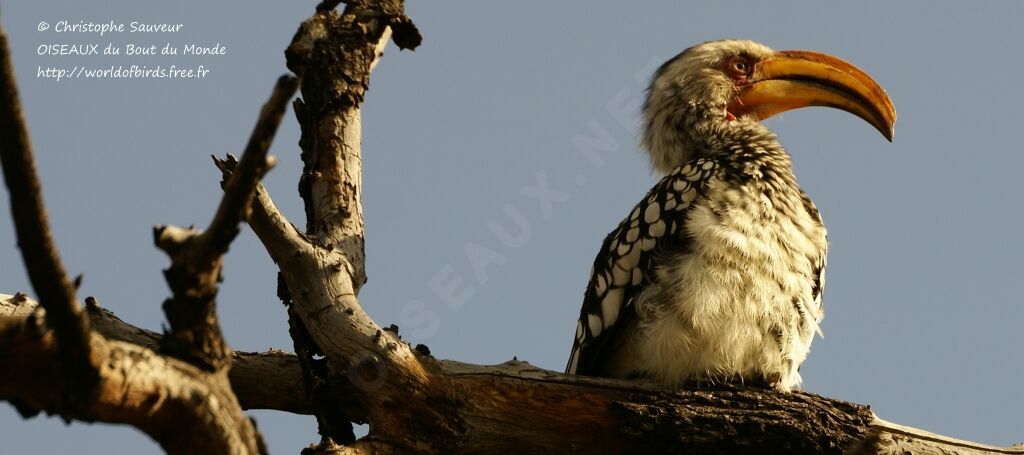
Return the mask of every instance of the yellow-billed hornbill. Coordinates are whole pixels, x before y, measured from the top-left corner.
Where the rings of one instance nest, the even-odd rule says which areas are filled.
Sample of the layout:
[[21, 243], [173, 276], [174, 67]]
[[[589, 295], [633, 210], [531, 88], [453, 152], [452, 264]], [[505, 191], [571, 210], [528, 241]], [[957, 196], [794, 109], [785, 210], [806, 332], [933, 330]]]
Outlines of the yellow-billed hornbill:
[[752, 41], [728, 40], [708, 42], [689, 48], [662, 65], [653, 76], [643, 110], [642, 145], [650, 155], [653, 169], [665, 175], [606, 239], [593, 265], [566, 373], [620, 378], [643, 377], [674, 387], [689, 381], [749, 381], [769, 384], [786, 392], [801, 383], [798, 369], [808, 353], [812, 338], [823, 316], [822, 295], [827, 247], [826, 232], [816, 207], [796, 183], [789, 155], [760, 120], [787, 110], [809, 106], [831, 106], [856, 114], [892, 140], [895, 111], [885, 91], [863, 71], [837, 58], [808, 51], [775, 51]]

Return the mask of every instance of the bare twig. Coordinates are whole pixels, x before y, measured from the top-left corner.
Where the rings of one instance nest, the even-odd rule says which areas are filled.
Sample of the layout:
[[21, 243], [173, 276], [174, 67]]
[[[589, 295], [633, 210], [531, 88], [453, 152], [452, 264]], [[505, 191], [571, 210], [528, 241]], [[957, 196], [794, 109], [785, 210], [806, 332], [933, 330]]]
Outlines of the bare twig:
[[58, 357], [67, 369], [64, 379], [66, 393], [72, 407], [79, 401], [86, 400], [86, 396], [95, 386], [98, 380], [97, 370], [90, 357], [89, 324], [76, 302], [75, 287], [68, 277], [62, 264], [50, 230], [42, 197], [42, 191], [21, 106], [12, 66], [8, 42], [4, 31], [0, 28], [0, 89], [4, 102], [0, 107], [0, 155], [5, 181], [10, 193], [11, 207], [18, 243], [32, 286], [49, 315], [47, 321], [53, 328], [57, 339]]
[[[248, 174], [249, 165], [245, 162], [246, 156], [257, 156], [261, 147], [265, 153], [282, 118], [288, 102], [297, 90], [298, 80], [292, 77], [282, 76], [270, 100], [264, 105], [262, 113], [241, 161], [230, 155], [223, 159], [214, 158], [215, 165], [222, 171], [225, 181], [225, 192], [232, 191], [228, 184], [234, 180], [233, 176], [240, 173]], [[268, 195], [265, 187], [256, 180], [248, 179], [244, 186], [251, 189], [251, 198], [245, 205], [251, 205], [251, 216], [247, 218], [255, 231], [267, 244], [280, 246], [275, 250], [280, 256], [298, 249], [305, 242], [287, 219], [281, 214]]]
[[227, 251], [228, 246], [238, 232], [240, 223], [248, 219], [249, 207], [261, 178], [274, 164], [274, 160], [267, 157], [267, 153], [290, 100], [297, 90], [298, 79], [288, 76], [282, 76], [278, 81], [270, 98], [262, 108], [260, 116], [238, 165], [225, 184], [224, 193], [220, 206], [204, 237], [204, 242], [209, 245], [204, 249], [208, 255], [219, 255]]
[[[249, 221], [250, 226], [268, 252], [275, 263], [286, 262], [298, 252], [310, 249], [311, 245], [304, 236], [280, 211], [270, 197], [267, 190], [262, 184], [258, 184], [252, 202], [252, 211]], [[237, 160], [229, 154], [225, 159], [219, 159], [214, 162], [217, 166], [226, 176], [232, 172], [237, 165]]]

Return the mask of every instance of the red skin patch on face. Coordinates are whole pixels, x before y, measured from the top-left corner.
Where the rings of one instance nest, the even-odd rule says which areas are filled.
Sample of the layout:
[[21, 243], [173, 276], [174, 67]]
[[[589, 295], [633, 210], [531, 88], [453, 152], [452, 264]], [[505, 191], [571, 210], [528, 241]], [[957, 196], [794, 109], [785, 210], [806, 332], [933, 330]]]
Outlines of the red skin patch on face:
[[740, 113], [740, 115], [743, 115], [745, 107], [742, 102], [739, 98], [735, 98], [732, 102], [727, 105], [725, 113], [727, 121], [733, 121], [737, 119], [737, 118], [733, 111]]

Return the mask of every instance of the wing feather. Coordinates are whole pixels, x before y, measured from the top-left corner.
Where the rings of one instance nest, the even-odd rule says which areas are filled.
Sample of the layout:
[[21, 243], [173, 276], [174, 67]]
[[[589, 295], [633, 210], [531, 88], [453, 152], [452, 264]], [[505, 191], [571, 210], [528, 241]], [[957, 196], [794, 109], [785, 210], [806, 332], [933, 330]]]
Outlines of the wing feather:
[[698, 158], [676, 169], [661, 179], [605, 239], [594, 261], [593, 268], [585, 293], [573, 346], [566, 370], [568, 374], [592, 375], [600, 372], [601, 355], [607, 347], [613, 344], [620, 332], [635, 316], [634, 299], [643, 288], [655, 279], [652, 269], [659, 252], [687, 247], [684, 223], [695, 200], [706, 192], [707, 182], [718, 169], [718, 164], [710, 158]]

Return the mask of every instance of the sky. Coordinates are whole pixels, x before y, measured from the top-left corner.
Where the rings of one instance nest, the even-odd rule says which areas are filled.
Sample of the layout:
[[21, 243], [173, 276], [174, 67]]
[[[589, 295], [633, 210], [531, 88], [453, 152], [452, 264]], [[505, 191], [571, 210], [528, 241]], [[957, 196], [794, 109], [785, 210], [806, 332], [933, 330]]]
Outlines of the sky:
[[[409, 0], [407, 11], [425, 37], [415, 53], [390, 47], [374, 73], [363, 111], [364, 200], [368, 281], [359, 300], [380, 325], [398, 324], [406, 341], [426, 344], [437, 357], [491, 365], [516, 357], [555, 371], [564, 369], [591, 263], [601, 241], [656, 180], [637, 144], [637, 116], [642, 92], [654, 67], [692, 44], [719, 38], [751, 38], [777, 49], [809, 49], [833, 54], [860, 66], [888, 90], [898, 112], [895, 140], [889, 144], [870, 126], [847, 113], [820, 108], [798, 110], [767, 121], [793, 156], [798, 180], [820, 209], [830, 234], [823, 329], [801, 371], [806, 391], [867, 405], [887, 420], [955, 437], [1004, 446], [1024, 441], [1024, 374], [1020, 256], [1024, 256], [1019, 171], [1024, 165], [1019, 139], [1024, 93], [1020, 88], [1023, 3], [1015, 1], [707, 2], [575, 0], [502, 2]], [[85, 275], [79, 297], [93, 296], [124, 320], [153, 330], [165, 323], [159, 304], [170, 294], [160, 273], [168, 261], [152, 244], [153, 224], [208, 225], [221, 193], [209, 154], [239, 153], [274, 82], [285, 71], [283, 49], [317, 2], [224, 2], [129, 0], [0, 1], [0, 21], [8, 35], [54, 234], [69, 273]], [[228, 344], [239, 350], [291, 349], [284, 310], [275, 297], [276, 267], [247, 227], [227, 254], [218, 311]], [[160, 453], [157, 445], [133, 428], [38, 417], [25, 421], [8, 405], [0, 403], [0, 439], [5, 453]], [[264, 181], [278, 206], [297, 224], [305, 224], [296, 186], [299, 170], [298, 127], [289, 113], [270, 151], [280, 162]], [[317, 440], [314, 418], [269, 411], [253, 411], [272, 453], [292, 453]], [[204, 68], [206, 77], [193, 79], [47, 77], [46, 68], [109, 68], [113, 66]], [[0, 202], [0, 293], [32, 292], [18, 255], [6, 195]], [[54, 44], [140, 47], [215, 46], [226, 48], [225, 55], [45, 55]], [[56, 33], [60, 21], [126, 24], [122, 33]], [[177, 33], [128, 32], [132, 22], [183, 24]], [[489, 251], [497, 263], [475, 269], [466, 256]], [[580, 151], [596, 142], [597, 160]]]

